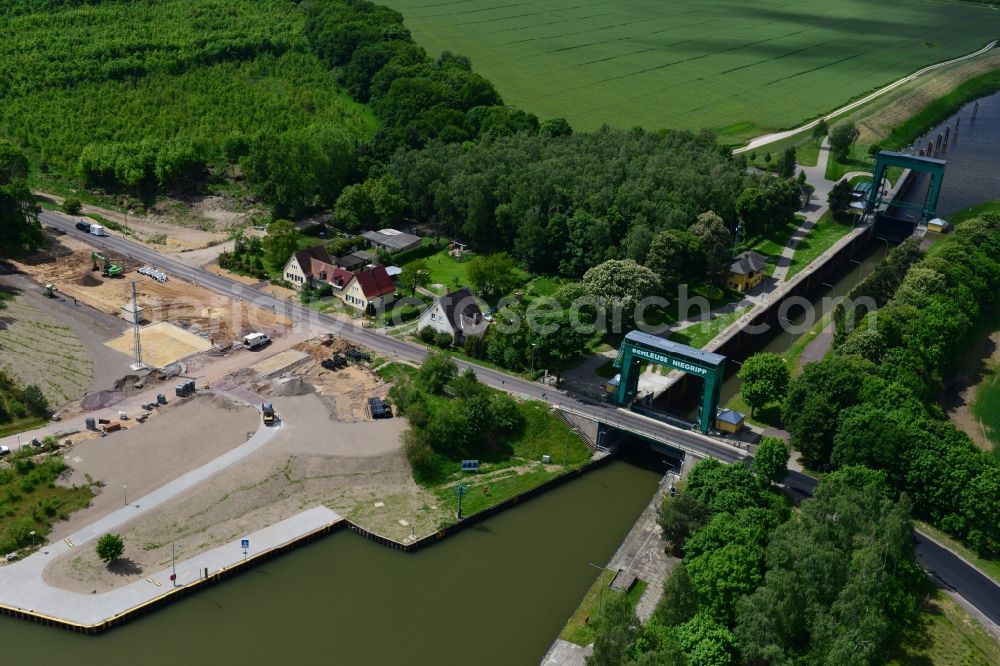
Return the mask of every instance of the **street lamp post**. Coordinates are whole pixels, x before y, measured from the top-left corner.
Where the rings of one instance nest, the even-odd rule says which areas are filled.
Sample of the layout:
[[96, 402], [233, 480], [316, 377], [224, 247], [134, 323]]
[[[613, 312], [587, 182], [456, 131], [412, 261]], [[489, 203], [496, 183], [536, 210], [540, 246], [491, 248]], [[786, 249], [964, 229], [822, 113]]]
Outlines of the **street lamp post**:
[[176, 577], [176, 542], [173, 542], [172, 545], [172, 577], [171, 577], [174, 588], [177, 586]]
[[455, 488], [455, 493], [458, 500], [457, 517], [458, 521], [462, 519], [462, 500], [463, 496], [467, 493], [469, 489], [467, 485], [460, 483]]
[[33, 530], [29, 532], [32, 539], [32, 549], [34, 549], [35, 545], [35, 538], [36, 532]]
[[603, 590], [605, 586], [605, 578], [606, 568], [592, 563], [587, 561], [588, 566], [598, 569], [601, 573], [601, 583], [599, 595], [599, 605], [598, 616], [602, 618], [603, 610]]
[[534, 356], [535, 348], [537, 345], [537, 343], [531, 343], [531, 372], [533, 376], [534, 368]]
[[124, 505], [128, 507], [127, 494], [127, 485], [123, 485]]

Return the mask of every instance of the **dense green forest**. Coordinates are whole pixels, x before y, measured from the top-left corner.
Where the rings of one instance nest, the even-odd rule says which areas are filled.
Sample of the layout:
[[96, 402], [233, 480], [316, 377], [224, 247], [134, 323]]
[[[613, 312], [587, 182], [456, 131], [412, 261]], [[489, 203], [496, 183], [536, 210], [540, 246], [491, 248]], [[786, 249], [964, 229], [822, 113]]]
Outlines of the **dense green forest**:
[[206, 167], [235, 162], [260, 139], [298, 130], [321, 128], [324, 134], [335, 132], [351, 144], [372, 134], [376, 125], [369, 111], [346, 96], [331, 72], [313, 55], [302, 33], [306, 18], [290, 0], [264, 0], [248, 3], [219, 0], [52, 2], [4, 3], [0, 25], [0, 137], [14, 140], [29, 153], [39, 172], [75, 176], [92, 185], [112, 190], [122, 188], [146, 194], [156, 190], [184, 190], [204, 180]]
[[853, 312], [840, 316], [844, 323], [860, 317], [855, 330], [838, 335], [837, 353], [807, 366], [789, 388], [783, 415], [793, 446], [802, 453], [804, 462], [815, 469], [861, 464], [884, 471], [892, 487], [909, 494], [916, 514], [964, 541], [987, 557], [1000, 555], [1000, 526], [995, 509], [1000, 505], [1000, 465], [993, 456], [977, 447], [968, 436], [944, 418], [936, 396], [973, 340], [981, 314], [999, 306], [1000, 281], [1000, 216], [990, 215], [965, 222], [924, 257], [914, 245], [901, 245], [884, 265], [856, 289], [857, 295], [871, 295], [880, 307], [864, 316]]
[[683, 562], [672, 569], [653, 617], [641, 626], [625, 595], [612, 594], [598, 620], [593, 655], [586, 660], [589, 666], [653, 665], [822, 664], [878, 665], [886, 663], [908, 629], [913, 629], [921, 600], [928, 587], [915, 560], [908, 498], [895, 496], [883, 473], [860, 467], [848, 467], [825, 478], [817, 487], [815, 495], [794, 512], [771, 482], [787, 473], [787, 452], [779, 440], [774, 440], [777, 465], [727, 466], [715, 460], [702, 461], [691, 471], [685, 492], [665, 499], [658, 515], [665, 539]]

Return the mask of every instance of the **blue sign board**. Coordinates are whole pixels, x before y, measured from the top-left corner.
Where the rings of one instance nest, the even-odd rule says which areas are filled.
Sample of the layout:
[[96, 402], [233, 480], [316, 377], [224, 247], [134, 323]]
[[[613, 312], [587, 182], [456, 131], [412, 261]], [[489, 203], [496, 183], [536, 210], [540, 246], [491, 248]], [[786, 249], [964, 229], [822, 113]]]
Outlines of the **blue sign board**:
[[249, 545], [250, 545], [249, 539], [242, 539], [241, 541], [241, 545], [242, 549], [246, 550], [249, 549]]
[[479, 460], [463, 460], [461, 463], [461, 467], [462, 471], [478, 471], [479, 464]]

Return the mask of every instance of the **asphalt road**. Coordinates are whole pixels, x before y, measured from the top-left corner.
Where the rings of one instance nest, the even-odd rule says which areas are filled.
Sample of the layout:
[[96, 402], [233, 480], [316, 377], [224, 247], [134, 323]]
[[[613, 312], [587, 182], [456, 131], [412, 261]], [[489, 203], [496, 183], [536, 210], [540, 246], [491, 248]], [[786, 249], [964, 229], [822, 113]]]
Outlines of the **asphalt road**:
[[[428, 352], [423, 348], [317, 312], [294, 302], [274, 297], [219, 275], [185, 265], [169, 255], [163, 255], [131, 241], [116, 236], [96, 237], [75, 229], [73, 220], [61, 215], [46, 211], [38, 216], [44, 225], [56, 227], [85, 242], [160, 268], [172, 278], [182, 278], [223, 294], [251, 302], [263, 308], [271, 308], [296, 320], [342, 337], [386, 356], [419, 363]], [[589, 401], [585, 402], [543, 385], [478, 365], [457, 361], [460, 369], [473, 368], [480, 380], [493, 387], [558, 406], [625, 429], [647, 434], [704, 457], [714, 457], [728, 463], [749, 459], [745, 453], [729, 444], [621, 409]], [[1000, 587], [957, 556], [918, 532], [916, 545], [919, 560], [937, 582], [960, 595], [996, 624], [1000, 625]], [[792, 471], [785, 484], [807, 495], [811, 495], [816, 485], [815, 478]]]

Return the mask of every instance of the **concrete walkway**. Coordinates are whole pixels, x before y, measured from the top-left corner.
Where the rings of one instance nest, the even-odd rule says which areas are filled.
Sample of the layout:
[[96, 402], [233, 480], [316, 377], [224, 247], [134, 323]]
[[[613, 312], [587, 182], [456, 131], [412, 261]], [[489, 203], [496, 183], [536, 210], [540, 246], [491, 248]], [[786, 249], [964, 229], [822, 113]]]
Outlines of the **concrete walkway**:
[[787, 278], [791, 264], [798, 247], [829, 207], [827, 201], [829, 194], [836, 182], [826, 179], [826, 171], [830, 156], [829, 137], [824, 137], [819, 151], [819, 155], [816, 166], [797, 166], [805, 173], [807, 182], [815, 188], [801, 223], [790, 237], [781, 254], [772, 276], [776, 282], [784, 282]]
[[[668, 472], [663, 478], [657, 491], [609, 561], [607, 568], [613, 570], [624, 570], [634, 574], [648, 585], [636, 604], [636, 615], [643, 624], [649, 621], [662, 596], [664, 582], [675, 564], [681, 560], [666, 555], [660, 529], [657, 523], [657, 511], [670, 489], [690, 467], [687, 459], [679, 475]], [[586, 659], [593, 651], [593, 644], [583, 647], [557, 637], [541, 662], [541, 666], [584, 666]]]
[[[98, 624], [171, 591], [161, 586], [171, 572], [159, 572], [148, 579], [99, 595], [83, 595], [49, 586], [43, 579], [42, 573], [47, 564], [63, 554], [80, 547], [89, 547], [100, 535], [118, 530], [131, 521], [150, 512], [252, 454], [270, 442], [281, 427], [261, 427], [244, 443], [199, 468], [181, 476], [126, 506], [82, 528], [62, 541], [47, 545], [25, 559], [0, 568], [0, 605], [34, 612], [84, 625]], [[308, 511], [254, 533], [251, 537], [251, 555], [275, 548], [341, 519], [339, 515], [322, 507]], [[229, 544], [204, 553], [180, 564], [178, 577], [181, 584], [194, 582], [198, 577], [196, 572], [207, 567], [211, 575], [243, 560], [243, 551]]]

